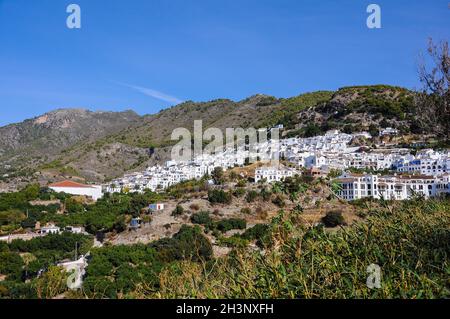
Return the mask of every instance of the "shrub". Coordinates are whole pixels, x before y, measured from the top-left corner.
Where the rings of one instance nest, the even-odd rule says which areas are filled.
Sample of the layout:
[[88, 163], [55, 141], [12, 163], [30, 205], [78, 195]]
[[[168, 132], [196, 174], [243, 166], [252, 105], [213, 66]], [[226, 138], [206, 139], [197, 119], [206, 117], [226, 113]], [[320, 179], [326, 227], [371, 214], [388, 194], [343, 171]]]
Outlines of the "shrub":
[[236, 236], [226, 237], [220, 237], [219, 242], [218, 240], [219, 244], [220, 245], [228, 247], [241, 248], [245, 248], [248, 244], [248, 240], [245, 239], [238, 235], [237, 236], [235, 235]]
[[241, 213], [244, 214], [248, 215], [251, 214], [252, 211], [251, 210], [249, 207], [246, 207], [241, 209]]
[[269, 201], [272, 195], [272, 193], [268, 190], [265, 188], [263, 188], [260, 193], [260, 195], [264, 201]]
[[242, 197], [245, 193], [246, 192], [245, 188], [236, 188], [233, 192], [233, 194], [234, 196], [240, 198], [238, 197]]
[[249, 192], [248, 190], [246, 197], [246, 201], [249, 203], [255, 201], [255, 200], [258, 196], [258, 193], [254, 190], [250, 190]]
[[193, 214], [190, 219], [193, 224], [195, 224], [208, 225], [212, 223], [212, 220], [208, 211], [201, 211], [203, 212], [195, 213]]
[[178, 205], [177, 205], [175, 209], [173, 211], [171, 215], [176, 217], [177, 216], [181, 216], [184, 212], [184, 208], [182, 206]]
[[231, 219], [225, 219], [218, 222], [215, 225], [218, 230], [222, 232], [226, 232], [233, 229], [245, 229], [247, 225], [245, 220], [241, 219], [233, 218], [229, 218]]
[[326, 227], [335, 227], [339, 225], [345, 225], [345, 220], [343, 216], [341, 211], [329, 211], [322, 219], [322, 221]]
[[214, 204], [219, 203], [223, 204], [227, 204], [231, 203], [232, 199], [232, 198], [231, 194], [226, 192], [222, 190], [219, 190], [215, 189], [217, 190], [212, 190], [208, 192], [208, 199], [210, 203]]
[[150, 247], [155, 249], [161, 261], [168, 262], [175, 261], [173, 260], [190, 259], [195, 261], [202, 260], [209, 260], [212, 256], [212, 247], [208, 239], [202, 235], [201, 230], [198, 226], [192, 227], [183, 224], [180, 231], [171, 238], [165, 238], [157, 241], [151, 244]]
[[255, 240], [256, 240], [257, 247], [258, 246], [262, 248], [262, 247], [270, 245], [271, 241], [270, 232], [270, 226], [266, 224], [258, 224], [248, 229], [240, 236], [243, 238], [250, 241]]
[[240, 179], [236, 185], [238, 187], [245, 187], [247, 182], [246, 181], [245, 179]]

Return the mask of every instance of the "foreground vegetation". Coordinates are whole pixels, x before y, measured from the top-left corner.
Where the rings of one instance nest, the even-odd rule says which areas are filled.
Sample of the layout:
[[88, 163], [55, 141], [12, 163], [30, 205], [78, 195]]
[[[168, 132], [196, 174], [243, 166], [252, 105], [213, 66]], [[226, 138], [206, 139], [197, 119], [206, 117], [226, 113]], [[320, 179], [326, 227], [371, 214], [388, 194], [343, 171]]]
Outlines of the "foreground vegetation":
[[[135, 296], [145, 298], [351, 298], [446, 298], [450, 296], [450, 266], [449, 262], [450, 248], [450, 200], [426, 200], [416, 199], [402, 203], [385, 203], [383, 208], [371, 213], [365, 222], [332, 232], [321, 226], [308, 229], [299, 225], [302, 215], [282, 212], [271, 222], [269, 229], [271, 239], [263, 252], [246, 249], [237, 249], [227, 256], [213, 262], [199, 263], [184, 261], [174, 263], [164, 269], [159, 276], [160, 286], [156, 293], [144, 285], [137, 290]], [[366, 284], [367, 268], [370, 264], [378, 264], [382, 269], [381, 289], [369, 289]]]
[[[0, 242], [0, 298], [52, 298], [62, 295], [71, 298], [397, 298], [450, 298], [450, 198], [427, 200], [416, 198], [402, 202], [372, 200], [368, 199], [351, 202], [363, 220], [348, 226], [340, 211], [329, 211], [318, 225], [311, 226], [305, 219], [302, 207], [298, 205], [291, 209], [275, 199], [280, 198], [295, 200], [311, 187], [313, 181], [297, 176], [275, 184], [269, 190], [263, 185], [256, 191], [238, 187], [232, 192], [208, 190], [203, 181], [190, 181], [172, 188], [166, 194], [121, 194], [109, 195], [94, 204], [83, 204], [64, 194], [55, 194], [31, 185], [20, 192], [0, 195], [0, 209], [4, 227], [30, 227], [37, 221], [53, 220], [59, 225], [83, 225], [93, 235], [79, 235], [66, 233], [33, 239], [29, 241], [15, 240], [10, 243]], [[222, 204], [237, 196], [235, 190], [244, 189], [240, 196], [250, 203], [258, 199], [268, 202], [276, 201], [279, 212], [270, 222], [247, 228], [246, 220], [235, 218], [217, 220], [210, 212], [191, 206], [196, 212], [189, 216], [194, 227], [184, 225], [172, 238], [166, 238], [146, 244], [92, 248], [94, 234], [124, 231], [126, 218], [140, 215], [147, 204], [162, 197], [177, 198], [187, 189], [204, 192], [212, 204]], [[65, 283], [68, 275], [55, 266], [61, 260], [74, 257], [76, 246], [78, 254], [91, 253], [82, 291], [68, 291]], [[373, 263], [381, 267], [381, 289], [369, 289], [366, 284], [367, 267]], [[65, 214], [58, 213], [59, 206], [32, 206], [30, 200], [56, 199], [64, 203]], [[215, 258], [209, 238], [215, 238], [215, 245], [231, 248], [227, 256]], [[178, 216], [185, 213], [180, 205], [172, 213]], [[226, 232], [233, 229], [240, 230], [227, 237]]]

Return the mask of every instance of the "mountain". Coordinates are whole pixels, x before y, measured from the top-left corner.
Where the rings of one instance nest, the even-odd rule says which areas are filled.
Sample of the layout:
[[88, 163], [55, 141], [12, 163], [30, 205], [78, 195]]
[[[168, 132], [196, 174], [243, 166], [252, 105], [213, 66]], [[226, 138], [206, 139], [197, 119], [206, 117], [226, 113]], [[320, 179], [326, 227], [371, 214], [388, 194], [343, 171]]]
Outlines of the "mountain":
[[32, 180], [37, 180], [43, 183], [64, 178], [78, 177], [89, 181], [102, 182], [121, 175], [128, 171], [142, 169], [151, 164], [160, 163], [169, 158], [171, 146], [175, 143], [171, 139], [171, 133], [175, 128], [182, 127], [192, 130], [194, 120], [203, 120], [203, 128], [216, 127], [223, 130], [229, 127], [268, 127], [278, 124], [285, 125], [284, 136], [307, 136], [321, 133], [329, 129], [336, 128], [348, 131], [373, 130], [378, 127], [394, 126], [408, 133], [414, 126], [414, 118], [412, 114], [413, 93], [403, 88], [383, 85], [340, 88], [336, 91], [321, 91], [303, 94], [295, 97], [279, 99], [271, 96], [259, 94], [237, 102], [226, 99], [219, 99], [207, 102], [195, 102], [189, 101], [151, 115], [140, 116], [132, 111], [120, 112], [95, 112], [79, 109], [60, 109], [26, 121], [0, 128], [0, 175], [5, 183], [17, 185]]
[[61, 154], [62, 151], [80, 142], [84, 143], [96, 140], [119, 130], [135, 125], [140, 118], [134, 111], [116, 112], [94, 112], [83, 109], [59, 109], [35, 118], [0, 128], [0, 161], [1, 165], [0, 172], [10, 171], [9, 167], [13, 167], [14, 173], [25, 169], [32, 170], [40, 164], [49, 162]]

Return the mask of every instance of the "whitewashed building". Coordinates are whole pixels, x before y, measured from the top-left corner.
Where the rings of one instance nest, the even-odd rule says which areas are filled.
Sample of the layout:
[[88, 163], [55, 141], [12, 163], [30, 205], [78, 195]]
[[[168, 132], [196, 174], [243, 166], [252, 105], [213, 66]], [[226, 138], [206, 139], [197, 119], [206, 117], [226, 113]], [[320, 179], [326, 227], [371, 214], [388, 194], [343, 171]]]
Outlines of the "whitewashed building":
[[300, 173], [290, 168], [280, 166], [276, 167], [274, 166], [272, 167], [261, 167], [256, 169], [255, 172], [255, 183], [257, 183], [264, 180], [265, 181], [269, 183], [281, 181], [287, 177], [292, 177]]
[[49, 185], [49, 188], [56, 192], [62, 192], [73, 195], [77, 195], [89, 197], [96, 201], [103, 197], [102, 187], [95, 185], [87, 185], [71, 181], [64, 181], [62, 182], [54, 183]]
[[404, 200], [410, 198], [415, 195], [419, 195], [428, 198], [437, 196], [449, 192], [449, 180], [448, 175], [439, 177], [420, 175], [391, 175], [383, 176], [367, 174], [352, 174], [346, 173], [334, 180], [341, 186], [337, 195], [343, 199], [351, 201], [352, 200], [370, 197], [378, 199], [385, 199]]

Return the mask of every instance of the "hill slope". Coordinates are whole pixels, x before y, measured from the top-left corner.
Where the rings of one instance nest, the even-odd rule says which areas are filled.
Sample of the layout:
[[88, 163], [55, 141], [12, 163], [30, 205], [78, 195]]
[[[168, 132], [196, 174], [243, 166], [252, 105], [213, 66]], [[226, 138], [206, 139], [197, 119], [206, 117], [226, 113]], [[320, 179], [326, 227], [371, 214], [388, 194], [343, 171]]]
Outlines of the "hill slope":
[[203, 129], [210, 127], [217, 127], [223, 130], [228, 127], [269, 127], [276, 124], [284, 124], [289, 135], [304, 135], [309, 134], [305, 128], [315, 125], [314, 135], [333, 128], [344, 129], [350, 131], [366, 130], [374, 126], [392, 126], [407, 131], [415, 124], [410, 113], [412, 102], [412, 92], [402, 88], [382, 85], [341, 88], [337, 92], [321, 91], [303, 94], [295, 97], [279, 99], [271, 96], [259, 94], [237, 102], [226, 99], [220, 99], [207, 102], [186, 102], [152, 115], [140, 116], [131, 111], [119, 113], [107, 112], [92, 112], [84, 110], [58, 110], [30, 120], [0, 128], [1, 139], [0, 144], [0, 175], [11, 174], [2, 180], [18, 182], [17, 175], [27, 176], [27, 182], [31, 173], [37, 172], [33, 178], [43, 182], [68, 177], [78, 176], [91, 181], [101, 182], [121, 175], [127, 171], [141, 169], [150, 164], [159, 163], [169, 158], [172, 132], [175, 128], [182, 127], [192, 130], [194, 120], [203, 120]]

